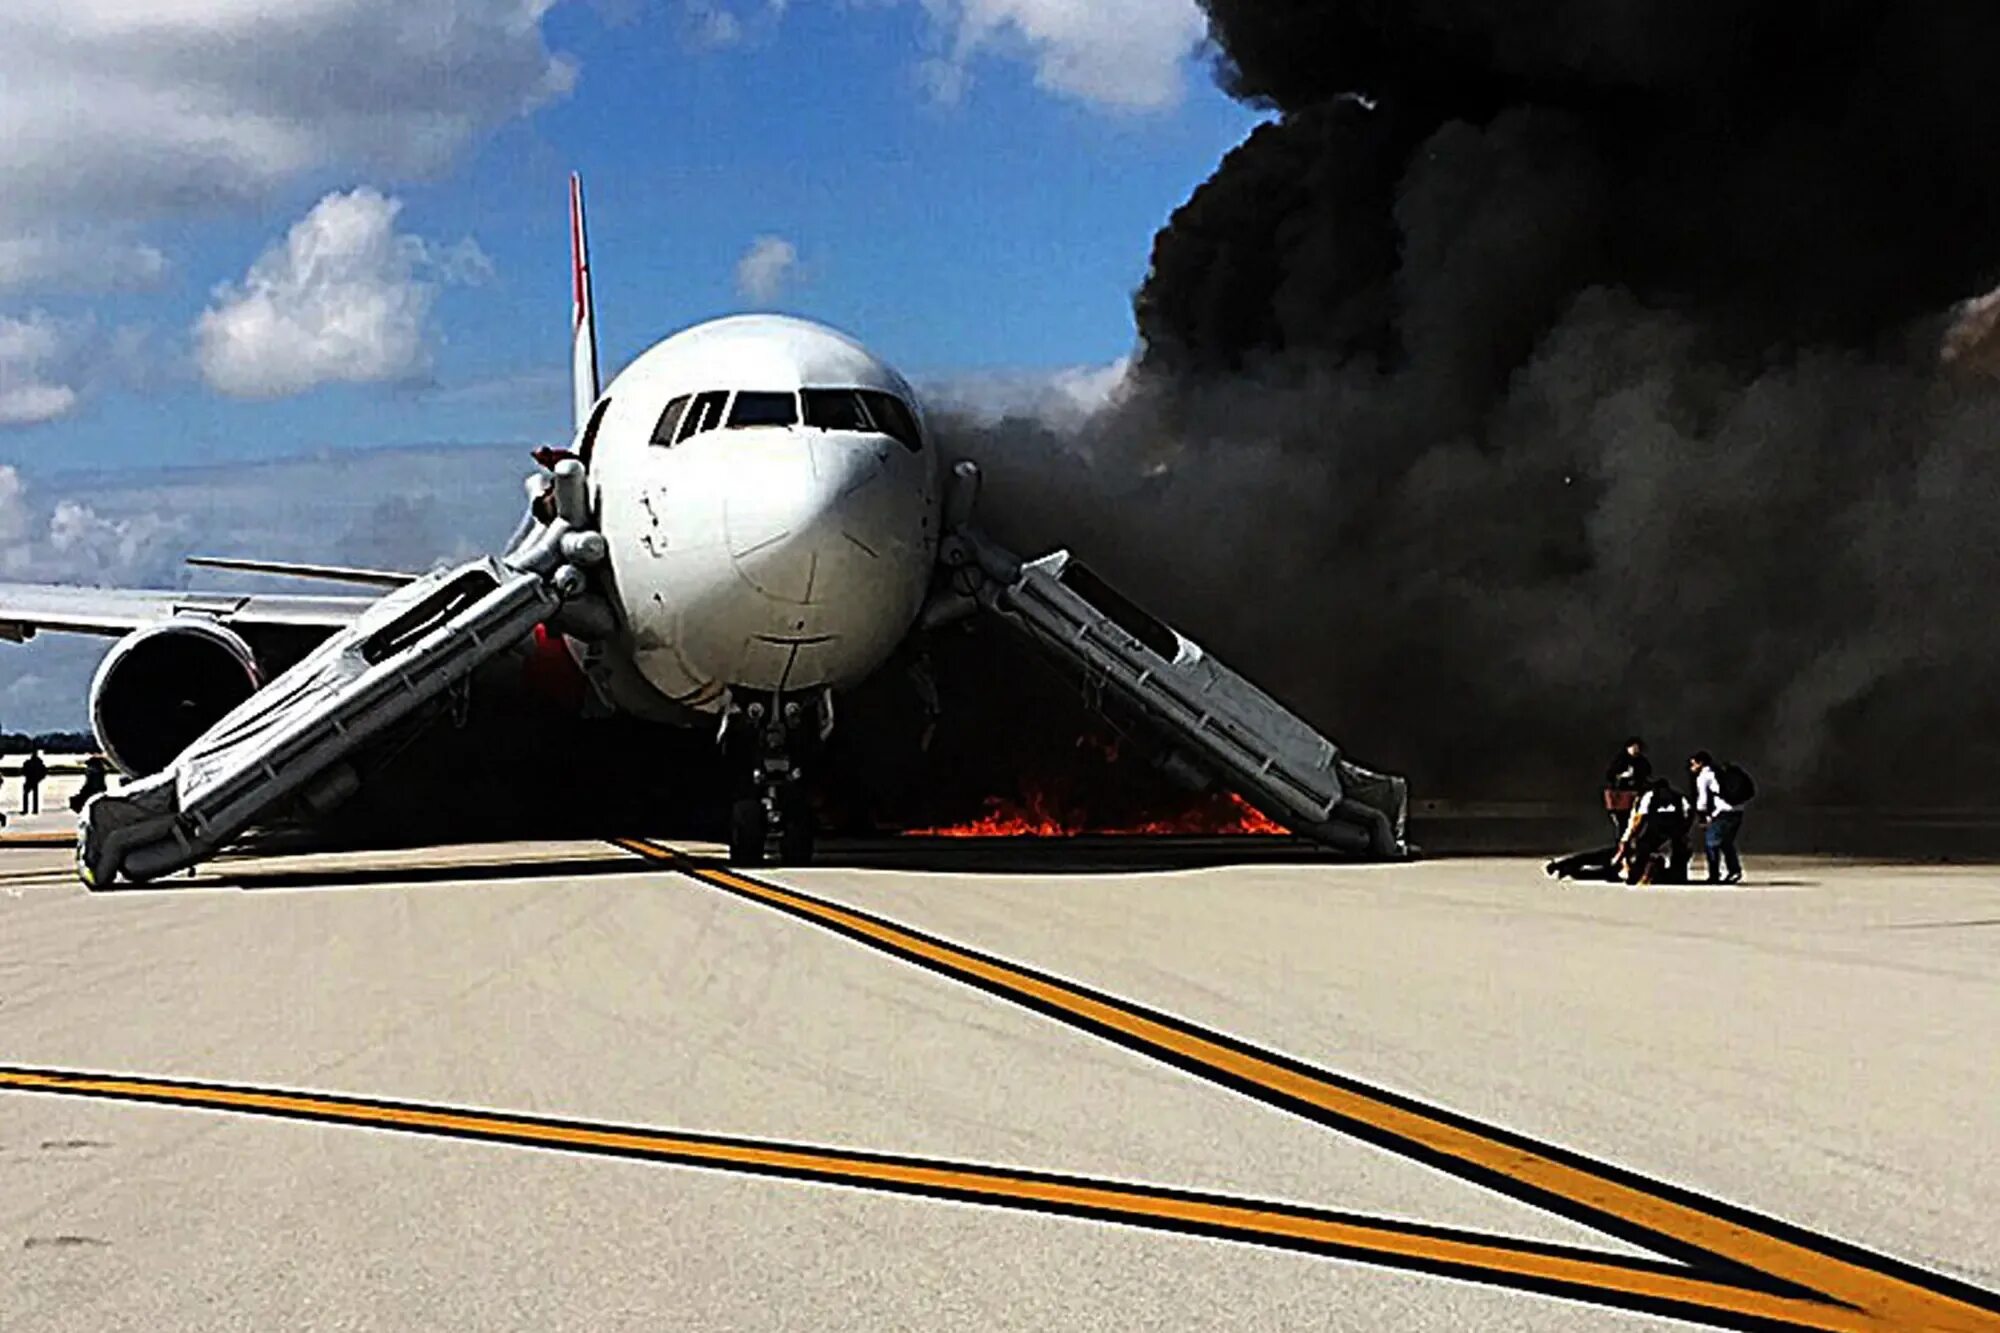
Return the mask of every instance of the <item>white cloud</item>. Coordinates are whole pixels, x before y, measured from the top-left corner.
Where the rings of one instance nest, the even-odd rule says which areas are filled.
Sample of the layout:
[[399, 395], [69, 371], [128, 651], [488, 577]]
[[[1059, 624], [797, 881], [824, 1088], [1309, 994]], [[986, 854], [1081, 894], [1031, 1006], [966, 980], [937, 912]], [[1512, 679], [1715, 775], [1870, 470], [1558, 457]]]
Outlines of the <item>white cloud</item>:
[[152, 287], [163, 281], [170, 267], [165, 255], [155, 247], [125, 238], [87, 231], [60, 233], [45, 231], [0, 236], [0, 291], [36, 288], [57, 288], [73, 291], [102, 291]]
[[432, 174], [489, 129], [569, 91], [575, 69], [546, 48], [539, 25], [554, 0], [7, 0], [0, 7], [0, 174], [0, 282], [57, 285], [89, 274], [87, 254], [124, 249], [124, 266], [142, 279], [152, 264], [129, 230], [154, 219], [261, 198], [302, 176], [331, 169], [397, 176]]
[[1187, 59], [1205, 39], [1207, 22], [1196, 0], [920, 0], [944, 39], [946, 52], [924, 66], [923, 78], [934, 95], [945, 101], [958, 101], [968, 84], [973, 57], [990, 52], [1023, 55], [1035, 64], [1037, 84], [1048, 91], [1107, 107], [1132, 111], [1159, 110], [1178, 103], [1184, 92]]
[[683, 19], [688, 43], [698, 49], [711, 50], [726, 48], [739, 44], [745, 36], [744, 22], [731, 10], [711, 0], [684, 0]]
[[79, 328], [36, 310], [21, 318], [0, 316], [0, 427], [36, 424], [67, 416], [79, 402], [79, 392], [70, 373], [80, 338]]
[[441, 281], [476, 281], [491, 273], [490, 262], [472, 241], [442, 248], [394, 230], [401, 203], [369, 188], [328, 195], [256, 262], [240, 284], [223, 284], [194, 326], [198, 365], [209, 386], [237, 397], [268, 398], [299, 393], [322, 384], [406, 381], [421, 377], [431, 365], [430, 311]]
[[765, 235], [755, 239], [738, 263], [736, 272], [737, 288], [743, 298], [759, 305], [769, 305], [777, 301], [798, 274], [798, 250], [792, 242], [779, 236]]
[[173, 570], [188, 525], [183, 517], [145, 511], [108, 519], [87, 504], [71, 499], [60, 500], [46, 513], [33, 502], [28, 485], [13, 466], [0, 466], [0, 572], [9, 578], [74, 583], [156, 581]]
[[[1177, 104], [1185, 92], [1188, 59], [1207, 38], [1207, 22], [1197, 0], [914, 0], [929, 21], [932, 55], [919, 63], [916, 75], [937, 102], [958, 103], [971, 87], [973, 62], [986, 55], [1022, 59], [1033, 64], [1038, 85], [1051, 93], [1121, 111], [1157, 111]], [[792, 0], [681, 0], [681, 15], [689, 46], [713, 50], [739, 45], [784, 19]], [[872, 9], [905, 2], [901, 0], [840, 0], [849, 9]]]

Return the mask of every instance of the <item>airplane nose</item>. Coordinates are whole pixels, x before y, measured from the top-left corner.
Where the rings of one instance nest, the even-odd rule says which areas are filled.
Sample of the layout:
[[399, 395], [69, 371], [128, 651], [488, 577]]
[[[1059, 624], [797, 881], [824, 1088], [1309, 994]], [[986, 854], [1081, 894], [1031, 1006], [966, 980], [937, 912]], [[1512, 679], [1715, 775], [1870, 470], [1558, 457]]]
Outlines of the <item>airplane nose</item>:
[[820, 598], [827, 579], [854, 556], [870, 550], [870, 537], [882, 526], [881, 515], [893, 504], [886, 470], [888, 442], [806, 430], [760, 443], [755, 459], [746, 456], [728, 495], [726, 531], [732, 561], [745, 580], [774, 599], [808, 606]]

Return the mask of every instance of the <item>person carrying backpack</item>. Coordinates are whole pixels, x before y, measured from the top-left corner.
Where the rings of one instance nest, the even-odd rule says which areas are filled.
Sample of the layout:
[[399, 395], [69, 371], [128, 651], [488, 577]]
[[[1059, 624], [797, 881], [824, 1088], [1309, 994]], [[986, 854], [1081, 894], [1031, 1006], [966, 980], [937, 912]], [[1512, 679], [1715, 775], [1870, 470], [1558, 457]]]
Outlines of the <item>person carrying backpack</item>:
[[[1744, 818], [1744, 808], [1755, 795], [1755, 787], [1746, 771], [1733, 764], [1718, 768], [1709, 752], [1699, 751], [1690, 758], [1689, 767], [1694, 776], [1696, 792], [1696, 813], [1706, 821], [1705, 849], [1708, 868], [1708, 883], [1741, 883], [1743, 875], [1737, 844]], [[1721, 874], [1726, 864], [1727, 875]]]

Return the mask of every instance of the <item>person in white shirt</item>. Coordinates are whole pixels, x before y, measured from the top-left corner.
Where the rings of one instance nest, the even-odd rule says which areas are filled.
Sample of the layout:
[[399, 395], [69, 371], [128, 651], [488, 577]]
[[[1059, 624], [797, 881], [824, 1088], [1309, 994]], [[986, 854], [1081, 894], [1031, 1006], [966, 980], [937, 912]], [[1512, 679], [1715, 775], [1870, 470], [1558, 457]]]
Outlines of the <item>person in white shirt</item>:
[[[1707, 751], [1699, 751], [1690, 758], [1689, 765], [1695, 783], [1697, 815], [1706, 822], [1705, 849], [1709, 883], [1741, 883], [1743, 874], [1737, 843], [1743, 820], [1743, 811], [1729, 802], [1722, 794], [1720, 777], [1712, 757]], [[1726, 863], [1726, 879], [1721, 873]]]

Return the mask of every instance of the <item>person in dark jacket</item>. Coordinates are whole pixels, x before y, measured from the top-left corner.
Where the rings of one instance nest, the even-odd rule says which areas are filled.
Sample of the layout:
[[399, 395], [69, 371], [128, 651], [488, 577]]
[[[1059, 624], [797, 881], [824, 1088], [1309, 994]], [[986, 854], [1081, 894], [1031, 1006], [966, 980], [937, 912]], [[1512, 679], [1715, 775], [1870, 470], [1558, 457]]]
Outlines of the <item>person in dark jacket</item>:
[[21, 812], [27, 814], [40, 812], [40, 788], [48, 773], [47, 764], [38, 750], [31, 753], [22, 766], [23, 790]]
[[102, 756], [93, 754], [84, 763], [85, 781], [70, 800], [71, 810], [79, 812], [92, 797], [108, 789], [109, 764]]
[[1625, 866], [1627, 884], [1685, 883], [1691, 851], [1688, 834], [1693, 820], [1688, 800], [1663, 778], [1654, 779], [1633, 809], [1627, 829], [1619, 845], [1617, 859]]
[[1604, 802], [1606, 811], [1615, 829], [1621, 834], [1625, 831], [1634, 805], [1651, 784], [1652, 767], [1645, 753], [1645, 744], [1642, 738], [1635, 736], [1628, 739], [1607, 768], [1604, 783]]

